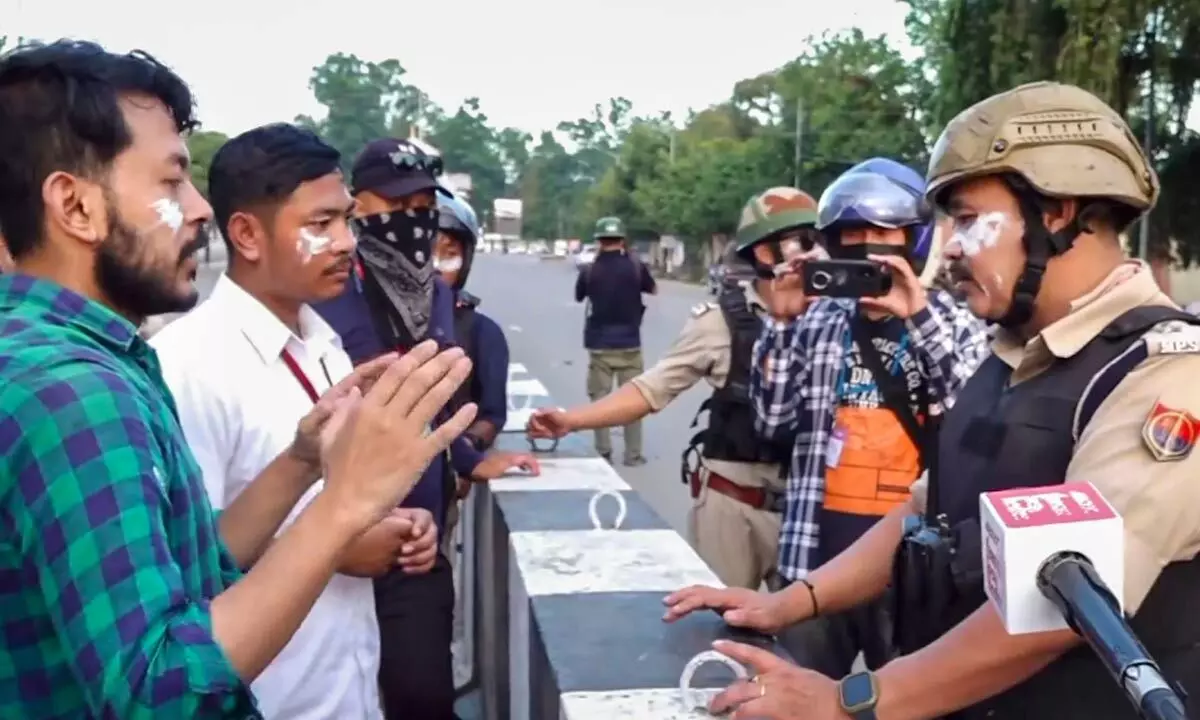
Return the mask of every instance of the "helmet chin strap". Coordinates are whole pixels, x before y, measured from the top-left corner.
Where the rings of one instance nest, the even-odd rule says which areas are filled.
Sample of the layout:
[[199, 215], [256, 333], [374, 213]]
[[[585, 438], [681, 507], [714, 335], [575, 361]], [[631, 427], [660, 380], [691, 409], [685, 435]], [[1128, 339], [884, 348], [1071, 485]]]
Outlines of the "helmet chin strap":
[[1022, 240], [1026, 255], [1024, 266], [1015, 284], [1009, 309], [1003, 317], [996, 321], [1001, 327], [1016, 329], [1031, 321], [1048, 262], [1052, 258], [1068, 251], [1082, 230], [1079, 212], [1069, 224], [1057, 232], [1051, 233], [1045, 226], [1041, 209], [1029, 190], [1014, 191], [1018, 198], [1025, 229]]

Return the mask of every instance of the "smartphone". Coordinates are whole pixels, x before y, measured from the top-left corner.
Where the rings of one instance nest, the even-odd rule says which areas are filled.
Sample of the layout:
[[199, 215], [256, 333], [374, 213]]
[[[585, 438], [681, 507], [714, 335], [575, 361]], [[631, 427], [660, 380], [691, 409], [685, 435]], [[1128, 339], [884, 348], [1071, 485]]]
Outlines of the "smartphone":
[[892, 286], [892, 278], [889, 268], [883, 264], [868, 260], [833, 259], [809, 261], [803, 265], [804, 292], [808, 295], [841, 298], [879, 297], [888, 293]]

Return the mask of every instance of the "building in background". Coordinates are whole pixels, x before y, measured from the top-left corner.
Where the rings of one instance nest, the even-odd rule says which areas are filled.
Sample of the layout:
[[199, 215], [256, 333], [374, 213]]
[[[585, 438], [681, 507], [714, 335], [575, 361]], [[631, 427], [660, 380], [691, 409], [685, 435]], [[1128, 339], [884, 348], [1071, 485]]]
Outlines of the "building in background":
[[522, 219], [523, 205], [522, 200], [509, 198], [498, 198], [493, 201], [492, 214], [492, 225], [491, 230], [498, 235], [507, 244], [519, 241], [522, 233]]

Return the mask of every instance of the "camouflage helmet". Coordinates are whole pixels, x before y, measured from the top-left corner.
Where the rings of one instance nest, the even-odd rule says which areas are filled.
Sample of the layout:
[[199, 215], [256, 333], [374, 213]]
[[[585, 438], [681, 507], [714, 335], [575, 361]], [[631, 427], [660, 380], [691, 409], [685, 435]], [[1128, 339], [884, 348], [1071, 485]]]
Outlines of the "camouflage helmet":
[[753, 246], [786, 230], [807, 226], [814, 226], [817, 220], [817, 201], [806, 193], [793, 187], [780, 186], [771, 188], [749, 199], [742, 209], [736, 234], [736, 251], [746, 258]]
[[1061, 198], [1109, 198], [1143, 212], [1154, 205], [1160, 190], [1158, 178], [1126, 122], [1118, 113], [1093, 94], [1071, 85], [1045, 81], [1026, 84], [983, 100], [960, 113], [945, 128], [934, 147], [928, 167], [926, 196], [934, 205], [943, 205], [950, 187], [965, 180], [1000, 173], [1016, 173], [1043, 195]]
[[624, 225], [620, 217], [601, 217], [596, 223], [592, 239], [623, 238], [627, 237]]

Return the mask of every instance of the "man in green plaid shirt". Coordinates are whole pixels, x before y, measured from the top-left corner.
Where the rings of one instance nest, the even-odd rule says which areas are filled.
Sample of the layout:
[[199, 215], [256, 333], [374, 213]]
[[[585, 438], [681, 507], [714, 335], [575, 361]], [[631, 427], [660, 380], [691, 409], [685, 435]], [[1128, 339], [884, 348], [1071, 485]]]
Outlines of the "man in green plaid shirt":
[[[195, 303], [196, 258], [211, 210], [190, 181], [183, 133], [194, 127], [191, 93], [177, 76], [145, 54], [113, 55], [92, 44], [64, 42], [18, 50], [0, 59], [0, 222], [17, 271], [0, 276], [0, 719], [105, 718], [172, 720], [259, 717], [248, 684], [285, 645], [331, 577], [347, 545], [406, 495], [427, 463], [470, 424], [474, 411], [468, 407], [427, 437], [424, 430], [470, 370], [459, 349], [439, 354], [431, 342], [364, 367], [329, 391], [301, 422], [293, 445], [266, 468], [219, 518], [214, 515], [153, 351], [137, 334], [136, 327], [147, 315], [185, 310]], [[276, 529], [302, 494], [323, 474], [325, 488], [289, 528], [273, 540]]]

